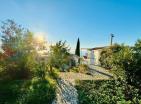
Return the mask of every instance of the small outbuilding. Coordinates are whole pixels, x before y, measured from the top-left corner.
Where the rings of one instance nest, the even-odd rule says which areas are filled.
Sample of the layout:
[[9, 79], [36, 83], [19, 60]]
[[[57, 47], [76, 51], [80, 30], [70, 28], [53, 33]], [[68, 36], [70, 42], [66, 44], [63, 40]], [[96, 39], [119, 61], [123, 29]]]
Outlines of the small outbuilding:
[[100, 61], [99, 61], [101, 53], [104, 48], [108, 48], [110, 46], [106, 46], [102, 47], [98, 47], [92, 48], [87, 48], [87, 52], [85, 56], [83, 56], [83, 57], [85, 61], [86, 62], [88, 63], [86, 64], [94, 65], [98, 65], [99, 66], [100, 65]]

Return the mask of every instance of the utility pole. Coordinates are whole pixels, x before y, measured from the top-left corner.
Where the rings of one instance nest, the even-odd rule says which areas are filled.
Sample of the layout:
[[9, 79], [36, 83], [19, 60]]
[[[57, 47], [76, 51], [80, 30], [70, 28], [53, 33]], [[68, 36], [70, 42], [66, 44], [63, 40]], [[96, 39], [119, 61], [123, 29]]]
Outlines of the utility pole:
[[111, 42], [110, 44], [112, 47], [113, 43], [114, 34], [111, 34]]

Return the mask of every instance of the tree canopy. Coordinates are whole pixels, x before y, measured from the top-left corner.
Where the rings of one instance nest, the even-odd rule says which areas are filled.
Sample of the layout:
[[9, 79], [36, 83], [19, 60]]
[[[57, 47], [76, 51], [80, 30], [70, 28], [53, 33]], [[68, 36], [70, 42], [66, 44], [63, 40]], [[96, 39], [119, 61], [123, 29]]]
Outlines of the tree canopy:
[[80, 57], [80, 42], [78, 37], [76, 48], [75, 52], [75, 56], [76, 55]]

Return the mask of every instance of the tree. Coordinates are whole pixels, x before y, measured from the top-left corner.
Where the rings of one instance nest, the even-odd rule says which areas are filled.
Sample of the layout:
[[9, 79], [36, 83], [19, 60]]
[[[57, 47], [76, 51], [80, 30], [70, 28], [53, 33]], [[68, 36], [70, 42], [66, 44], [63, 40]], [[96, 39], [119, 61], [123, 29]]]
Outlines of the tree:
[[4, 22], [1, 22], [4, 24], [1, 27], [1, 35], [3, 55], [5, 63], [6, 71], [7, 75], [11, 76], [13, 78], [26, 78], [30, 76], [31, 69], [32, 70], [33, 70], [35, 63], [36, 53], [34, 49], [35, 48], [33, 40], [33, 34], [29, 31], [28, 30], [23, 28], [19, 25], [17, 24], [12, 20], [8, 20]]
[[78, 37], [76, 48], [75, 52], [75, 56], [76, 55], [80, 57], [80, 42]]
[[69, 64], [70, 55], [69, 52], [70, 48], [69, 50], [68, 46], [66, 46], [66, 42], [58, 41], [60, 42], [58, 42], [53, 46], [50, 47], [50, 52], [48, 61], [50, 66], [51, 71], [53, 66], [54, 67], [55, 67], [60, 69], [64, 71], [65, 68], [64, 67]]

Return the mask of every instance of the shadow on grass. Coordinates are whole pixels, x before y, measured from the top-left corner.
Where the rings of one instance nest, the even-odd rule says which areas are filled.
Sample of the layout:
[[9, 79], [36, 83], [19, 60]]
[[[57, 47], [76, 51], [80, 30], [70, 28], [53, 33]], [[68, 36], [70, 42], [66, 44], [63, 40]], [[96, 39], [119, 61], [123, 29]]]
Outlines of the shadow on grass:
[[52, 85], [46, 80], [33, 79], [31, 80], [20, 80], [4, 81], [0, 81], [0, 104], [47, 104], [45, 103], [51, 104], [51, 103], [55, 97], [55, 87]]

